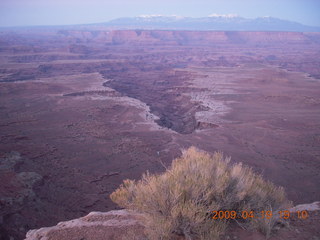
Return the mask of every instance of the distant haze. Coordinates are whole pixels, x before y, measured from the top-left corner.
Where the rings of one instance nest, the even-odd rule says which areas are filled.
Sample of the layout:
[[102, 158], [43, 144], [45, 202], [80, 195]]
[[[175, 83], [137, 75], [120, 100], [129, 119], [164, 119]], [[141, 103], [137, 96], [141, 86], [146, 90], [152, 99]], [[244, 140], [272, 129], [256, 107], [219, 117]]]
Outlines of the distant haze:
[[119, 0], [115, 1], [107, 0], [0, 0], [0, 26], [17, 26], [40, 25], [62, 25], [92, 23], [105, 22], [116, 18], [127, 17], [131, 17], [143, 15], [154, 15], [158, 14], [167, 15], [173, 15], [195, 17], [204, 17], [212, 15], [227, 15], [232, 16], [237, 15], [248, 18], [254, 18], [267, 16], [289, 20], [312, 26], [320, 26], [320, 0]]

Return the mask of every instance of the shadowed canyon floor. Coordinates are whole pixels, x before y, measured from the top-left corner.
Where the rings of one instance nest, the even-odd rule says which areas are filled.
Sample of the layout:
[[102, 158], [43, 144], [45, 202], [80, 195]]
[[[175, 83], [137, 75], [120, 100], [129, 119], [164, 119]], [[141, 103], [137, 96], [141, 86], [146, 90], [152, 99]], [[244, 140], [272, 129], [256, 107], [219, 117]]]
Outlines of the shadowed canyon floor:
[[296, 204], [313, 202], [320, 199], [319, 184], [320, 154], [320, 33], [242, 32], [142, 31], [24, 31], [20, 32], [0, 32], [0, 39], [0, 208], [1, 237], [8, 240], [10, 235], [22, 240], [27, 230], [41, 227], [54, 225], [58, 222], [80, 217], [92, 211], [105, 211], [117, 209], [108, 197], [120, 184], [124, 178], [139, 179], [144, 171], [157, 172], [164, 171], [174, 158], [180, 155], [182, 149], [194, 145], [201, 149], [211, 152], [219, 150], [232, 157], [232, 161], [245, 163], [269, 180], [285, 188], [289, 198]]

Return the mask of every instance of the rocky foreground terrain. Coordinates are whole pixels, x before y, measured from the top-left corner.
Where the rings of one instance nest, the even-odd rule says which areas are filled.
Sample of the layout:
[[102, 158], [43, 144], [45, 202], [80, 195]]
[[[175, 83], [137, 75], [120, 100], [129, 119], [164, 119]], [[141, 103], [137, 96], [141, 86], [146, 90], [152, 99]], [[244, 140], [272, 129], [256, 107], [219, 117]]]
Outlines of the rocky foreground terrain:
[[[147, 238], [144, 232], [143, 217], [141, 214], [124, 210], [116, 210], [104, 213], [98, 212], [90, 212], [87, 216], [69, 221], [59, 223], [53, 227], [42, 228], [37, 230], [30, 230], [27, 234], [26, 240], [41, 240], [45, 239], [50, 240], [57, 240], [66, 239], [70, 240], [87, 239], [93, 240], [114, 239], [118, 239], [123, 240], [127, 239], [134, 240], [146, 240]], [[290, 225], [280, 227], [271, 235], [270, 240], [294, 239], [307, 240], [317, 240], [319, 235], [320, 235], [319, 224], [313, 224], [320, 221], [320, 202], [315, 202], [311, 204], [302, 204], [290, 209], [291, 217], [288, 221]], [[239, 225], [233, 224], [227, 229], [225, 234], [220, 238], [223, 240], [235, 239], [242, 240], [264, 240], [267, 238], [260, 233], [242, 229]], [[309, 217], [304, 219], [297, 217], [297, 211], [308, 211]], [[184, 238], [177, 236], [177, 238], [172, 240], [184, 240]]]
[[[181, 155], [181, 150], [192, 145], [209, 152], [219, 150], [231, 157], [233, 162], [242, 162], [275, 184], [283, 186], [294, 205], [319, 201], [320, 139], [320, 33], [278, 32], [214, 32], [130, 30], [126, 31], [80, 30], [21, 29], [16, 31], [5, 30], [0, 33], [0, 231], [0, 239], [24, 239], [28, 230], [55, 225], [59, 222], [81, 217], [93, 211], [104, 212], [117, 209], [108, 197], [120, 184], [123, 179], [139, 179], [147, 169], [152, 173], [164, 171], [174, 158]], [[312, 227], [308, 230], [311, 237], [317, 236]], [[308, 225], [315, 226], [316, 221], [309, 221]], [[303, 239], [292, 235], [292, 239]]]

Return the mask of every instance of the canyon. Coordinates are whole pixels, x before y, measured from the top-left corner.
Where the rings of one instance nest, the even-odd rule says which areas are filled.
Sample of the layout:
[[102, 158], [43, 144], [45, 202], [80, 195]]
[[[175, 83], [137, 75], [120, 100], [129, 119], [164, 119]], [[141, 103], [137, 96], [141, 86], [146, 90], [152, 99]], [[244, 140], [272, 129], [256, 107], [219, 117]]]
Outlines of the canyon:
[[28, 230], [55, 225], [59, 222], [81, 217], [93, 211], [104, 212], [119, 209], [108, 197], [125, 179], [138, 179], [147, 171], [154, 173], [163, 172], [173, 159], [180, 156], [182, 150], [192, 145], [209, 152], [221, 151], [234, 162], [243, 162], [266, 179], [285, 188], [289, 198], [295, 205], [319, 201], [320, 135], [320, 32], [282, 32], [182, 31], [138, 30], [89, 30], [21, 28], [17, 30], [4, 30], [0, 32], [0, 201], [0, 239], [24, 239]]

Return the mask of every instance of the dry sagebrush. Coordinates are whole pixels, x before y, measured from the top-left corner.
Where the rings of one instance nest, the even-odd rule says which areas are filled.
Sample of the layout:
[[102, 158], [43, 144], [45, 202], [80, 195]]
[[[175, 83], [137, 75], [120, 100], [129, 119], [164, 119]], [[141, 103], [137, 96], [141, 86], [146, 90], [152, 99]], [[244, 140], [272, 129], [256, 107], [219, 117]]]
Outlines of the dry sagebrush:
[[[261, 176], [257, 175], [248, 167], [244, 166], [240, 163], [232, 165], [229, 163], [230, 159], [217, 152], [211, 155], [192, 147], [183, 153], [182, 157], [174, 160], [171, 167], [165, 172], [159, 175], [144, 174], [141, 180], [137, 181], [127, 180], [110, 196], [113, 201], [122, 207], [144, 213], [147, 232], [150, 239], [174, 239], [174, 236], [183, 236], [187, 239], [217, 239], [225, 228], [227, 220], [213, 220], [210, 213], [215, 210], [233, 210], [239, 213], [250, 210], [257, 211], [268, 210], [277, 211], [288, 207], [289, 203], [286, 199], [283, 189], [263, 180]], [[246, 227], [257, 229], [269, 235], [276, 221], [276, 217], [268, 220], [255, 218], [251, 218], [238, 222]]]

